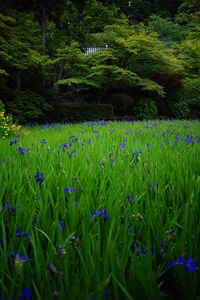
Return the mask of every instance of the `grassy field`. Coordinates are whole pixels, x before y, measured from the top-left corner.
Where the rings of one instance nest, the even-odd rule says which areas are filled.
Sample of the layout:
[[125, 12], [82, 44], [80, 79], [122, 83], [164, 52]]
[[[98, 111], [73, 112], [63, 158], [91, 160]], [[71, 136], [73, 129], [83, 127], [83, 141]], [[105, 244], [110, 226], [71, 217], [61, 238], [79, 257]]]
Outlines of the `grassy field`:
[[52, 124], [45, 126], [26, 127], [22, 129], [21, 136], [0, 142], [0, 299], [67, 299], [74, 300], [111, 299], [115, 300], [130, 299], [200, 299], [200, 140], [200, 121], [111, 122], [84, 123], [72, 125]]

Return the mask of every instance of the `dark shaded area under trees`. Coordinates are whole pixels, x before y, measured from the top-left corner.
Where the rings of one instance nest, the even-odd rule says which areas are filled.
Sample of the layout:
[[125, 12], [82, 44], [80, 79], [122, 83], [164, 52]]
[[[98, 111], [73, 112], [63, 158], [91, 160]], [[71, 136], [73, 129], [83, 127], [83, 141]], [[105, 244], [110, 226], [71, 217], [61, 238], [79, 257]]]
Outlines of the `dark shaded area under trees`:
[[[186, 118], [196, 118], [200, 116], [200, 5], [198, 0], [180, 0], [176, 1], [152, 0], [115, 0], [99, 1], [95, 0], [85, 1], [60, 0], [56, 1], [36, 0], [26, 1], [2, 0], [0, 8], [0, 98], [3, 102], [8, 113], [12, 113], [14, 119], [20, 123], [41, 123], [55, 121], [74, 121], [98, 118], [111, 118], [115, 116], [123, 117], [127, 116], [137, 119], [163, 117]], [[86, 55], [86, 48], [91, 51], [91, 47], [98, 47], [93, 53]]]

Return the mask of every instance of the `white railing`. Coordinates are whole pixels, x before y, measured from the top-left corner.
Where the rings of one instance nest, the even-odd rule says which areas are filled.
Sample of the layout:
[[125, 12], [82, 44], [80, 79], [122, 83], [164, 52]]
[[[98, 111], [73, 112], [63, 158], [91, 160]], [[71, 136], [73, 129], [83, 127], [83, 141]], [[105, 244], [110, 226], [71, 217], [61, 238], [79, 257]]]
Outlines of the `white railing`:
[[83, 52], [85, 55], [89, 55], [101, 49], [105, 49], [108, 48], [108, 44], [103, 45], [105, 46], [101, 46], [91, 47], [83, 48]]

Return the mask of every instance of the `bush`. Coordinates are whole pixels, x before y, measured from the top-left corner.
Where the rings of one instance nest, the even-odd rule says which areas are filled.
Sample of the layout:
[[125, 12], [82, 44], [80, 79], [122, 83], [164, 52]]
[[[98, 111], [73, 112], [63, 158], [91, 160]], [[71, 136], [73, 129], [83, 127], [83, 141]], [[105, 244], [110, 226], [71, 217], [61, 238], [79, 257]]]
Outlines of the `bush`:
[[8, 107], [8, 108], [12, 113], [15, 120], [20, 123], [24, 123], [28, 122], [35, 123], [35, 122], [39, 123], [44, 122], [45, 118], [45, 115], [47, 115], [51, 108], [51, 104], [50, 106], [45, 99], [39, 95], [31, 91], [27, 90], [27, 91], [16, 92], [15, 96], [13, 101], [10, 101], [6, 103]]
[[134, 117], [137, 119], [152, 119], [156, 117], [158, 112], [156, 104], [152, 99], [144, 98], [145, 99], [141, 99], [138, 104], [134, 107]]
[[173, 99], [168, 104], [170, 115], [177, 118], [183, 119], [194, 118], [198, 118], [200, 115], [200, 79], [194, 78], [188, 78], [184, 79], [183, 84], [181, 88], [177, 90], [173, 97]]
[[59, 119], [55, 121], [62, 121], [66, 122], [71, 121], [83, 121], [87, 120], [104, 119], [109, 119], [113, 117], [113, 109], [112, 105], [106, 104], [86, 104], [88, 103], [76, 104], [62, 103], [58, 109], [59, 113]]
[[186, 119], [190, 118], [190, 111], [188, 105], [188, 103], [184, 101], [180, 101], [178, 102], [174, 102], [170, 103], [169, 108], [170, 106], [171, 116], [172, 116], [179, 119]]
[[132, 98], [128, 95], [126, 94], [121, 93], [117, 94], [112, 94], [108, 101], [109, 103], [113, 105], [114, 114], [120, 116], [131, 115], [133, 112], [133, 103], [134, 103]]
[[3, 102], [0, 99], [0, 136], [1, 138], [10, 137], [19, 134], [19, 133], [21, 126], [14, 124], [13, 125], [12, 117], [11, 115], [7, 115], [5, 114]]

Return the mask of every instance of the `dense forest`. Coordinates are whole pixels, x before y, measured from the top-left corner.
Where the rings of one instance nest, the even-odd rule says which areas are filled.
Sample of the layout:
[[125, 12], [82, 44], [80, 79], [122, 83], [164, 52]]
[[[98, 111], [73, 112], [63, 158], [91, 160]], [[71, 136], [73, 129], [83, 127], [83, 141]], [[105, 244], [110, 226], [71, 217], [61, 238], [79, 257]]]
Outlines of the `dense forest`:
[[200, 1], [196, 0], [109, 0], [102, 1], [94, 0], [29, 0], [1, 0], [0, 13], [0, 106], [4, 106], [8, 114], [12, 114], [15, 120], [20, 123], [40, 123], [56, 121], [69, 121], [90, 119], [94, 118], [131, 117], [136, 119], [163, 118], [199, 118], [200, 112]]

